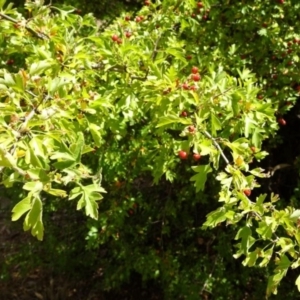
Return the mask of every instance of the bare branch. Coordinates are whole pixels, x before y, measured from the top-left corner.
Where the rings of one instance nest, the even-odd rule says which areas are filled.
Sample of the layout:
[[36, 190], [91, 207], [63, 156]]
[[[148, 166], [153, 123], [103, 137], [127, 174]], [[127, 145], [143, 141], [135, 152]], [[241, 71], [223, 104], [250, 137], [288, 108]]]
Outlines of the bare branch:
[[[43, 33], [37, 32], [31, 28], [26, 25], [25, 24], [25, 29], [38, 38], [44, 40], [49, 39], [49, 35], [48, 37], [47, 35]], [[18, 24], [19, 22], [19, 21], [6, 15], [2, 13], [0, 13], [0, 17], [9, 21], [13, 23]]]
[[226, 93], [230, 90], [234, 88], [232, 87], [229, 88], [225, 90], [225, 91], [214, 96], [213, 99], [214, 99], [220, 96], [225, 94]]
[[217, 262], [219, 257], [217, 255], [214, 261], [212, 269], [208, 277], [205, 281], [203, 286], [200, 292], [200, 294], [201, 296], [204, 291], [208, 283], [208, 281], [212, 276], [215, 269], [216, 265]]
[[[26, 128], [29, 121], [33, 118], [36, 113], [38, 108], [44, 100], [43, 98], [30, 112], [25, 118], [22, 125], [18, 131], [21, 133], [27, 130], [26, 129]], [[36, 95], [34, 95], [31, 91], [27, 91], [29, 94], [36, 97]]]
[[157, 39], [154, 46], [154, 49], [151, 56], [151, 60], [154, 62], [158, 52], [158, 45], [161, 39], [162, 35], [160, 35]]
[[207, 131], [203, 131], [203, 134], [211, 140], [212, 140], [212, 141], [214, 145], [219, 151], [221, 155], [228, 166], [230, 164], [229, 160], [228, 160], [220, 146], [217, 142], [216, 139], [211, 136]]

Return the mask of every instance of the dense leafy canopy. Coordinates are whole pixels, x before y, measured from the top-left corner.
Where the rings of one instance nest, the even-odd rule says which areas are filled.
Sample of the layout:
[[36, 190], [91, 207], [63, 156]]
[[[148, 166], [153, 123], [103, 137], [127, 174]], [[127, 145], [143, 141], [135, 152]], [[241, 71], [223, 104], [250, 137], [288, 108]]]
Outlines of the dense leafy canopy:
[[[216, 226], [220, 242], [235, 231], [234, 258], [241, 257], [243, 266], [265, 267], [272, 265], [273, 273], [269, 276], [267, 295], [276, 293], [278, 285], [289, 269], [299, 268], [299, 211], [290, 205], [284, 205], [275, 193], [254, 192], [260, 183], [274, 175], [262, 168], [259, 163], [269, 154], [262, 149], [263, 141], [275, 135], [279, 127], [286, 124], [283, 115], [295, 104], [300, 88], [298, 81], [300, 36], [297, 20], [300, 3], [256, 1], [185, 1], [165, 0], [152, 3], [147, 1], [138, 14], [124, 13], [102, 32], [92, 14], [80, 15], [72, 6], [44, 5], [36, 1], [25, 2], [25, 15], [1, 1], [0, 40], [1, 65], [0, 72], [0, 140], [1, 184], [8, 188], [17, 187], [21, 198], [12, 209], [12, 221], [22, 219], [24, 229], [42, 241], [44, 236], [43, 213], [45, 209], [57, 211], [63, 201], [71, 200], [93, 220], [88, 221], [87, 249], [98, 249], [102, 244], [110, 253], [110, 258], [103, 259], [107, 276], [103, 282], [106, 289], [114, 288], [129, 278], [132, 271], [142, 274], [144, 280], [155, 279], [163, 281], [165, 294], [169, 300], [183, 295], [195, 299], [212, 285], [208, 278], [209, 269], [199, 273], [200, 264], [206, 263], [197, 249], [205, 244], [208, 257], [221, 258], [223, 250], [219, 246], [209, 249], [214, 240], [207, 232]], [[186, 278], [182, 269], [190, 271]], [[190, 261], [182, 259], [188, 254]]]

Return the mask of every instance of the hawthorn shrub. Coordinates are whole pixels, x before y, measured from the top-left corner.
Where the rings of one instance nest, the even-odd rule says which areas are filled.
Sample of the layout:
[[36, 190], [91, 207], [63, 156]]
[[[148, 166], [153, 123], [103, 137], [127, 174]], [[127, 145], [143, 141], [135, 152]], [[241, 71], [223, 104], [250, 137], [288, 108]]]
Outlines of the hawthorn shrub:
[[[0, 150], [1, 184], [17, 193], [19, 198], [12, 210], [12, 221], [23, 220], [23, 228], [39, 240], [44, 238], [43, 212], [55, 213], [68, 199], [88, 216], [85, 250], [92, 255], [88, 261], [103, 270], [102, 288], [109, 291], [130, 280], [133, 273], [141, 274], [143, 281], [154, 280], [160, 283], [167, 299], [186, 297], [196, 299], [208, 292], [216, 299], [223, 299], [224, 285], [230, 286], [226, 274], [227, 257], [239, 258], [243, 266], [262, 268], [255, 271], [264, 280], [268, 275], [267, 296], [277, 292], [278, 285], [288, 271], [299, 266], [299, 210], [283, 202], [277, 194], [256, 192], [260, 182], [275, 174], [261, 168], [260, 162], [269, 154], [261, 148], [263, 141], [274, 136], [279, 127], [287, 125], [283, 115], [295, 104], [299, 91], [299, 26], [296, 21], [300, 4], [291, 1], [271, 3], [260, 1], [201, 2], [165, 0], [153, 2], [147, 1], [138, 14], [124, 13], [101, 33], [92, 14], [80, 16], [73, 7], [49, 5], [28, 1], [25, 5], [27, 19], [9, 4], [1, 2], [0, 71], [1, 123]], [[233, 286], [227, 296], [240, 300], [246, 294], [237, 294]], [[254, 282], [245, 279], [244, 286], [251, 291]]]

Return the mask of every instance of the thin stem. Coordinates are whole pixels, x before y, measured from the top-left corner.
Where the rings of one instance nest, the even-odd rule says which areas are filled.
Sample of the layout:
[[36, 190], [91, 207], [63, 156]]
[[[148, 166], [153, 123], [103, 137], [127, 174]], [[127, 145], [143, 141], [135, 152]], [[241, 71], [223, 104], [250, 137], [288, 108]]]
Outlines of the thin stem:
[[200, 292], [200, 296], [202, 294], [206, 287], [209, 279], [211, 278], [215, 269], [218, 258], [218, 256], [215, 257], [217, 258], [215, 258], [213, 266], [211, 271], [207, 279], [206, 279], [204, 284]]
[[220, 146], [217, 142], [216, 139], [211, 136], [207, 131], [203, 131], [204, 135], [210, 139], [210, 141], [211, 139], [214, 145], [219, 151], [221, 155], [228, 166], [230, 164], [229, 160], [228, 160]]
[[[50, 38], [46, 35], [47, 34], [37, 32], [31, 28], [26, 25], [25, 24], [25, 29], [38, 38], [43, 40], [48, 39]], [[2, 13], [0, 13], [0, 17], [9, 21], [13, 23], [18, 24], [19, 22], [19, 21], [6, 15]]]
[[154, 46], [154, 49], [151, 56], [152, 61], [154, 62], [158, 52], [158, 45], [160, 41], [162, 36], [160, 35], [157, 39]]
[[224, 94], [230, 90], [234, 88], [232, 87], [229, 88], [225, 90], [225, 91], [214, 96], [213, 99], [214, 99]]

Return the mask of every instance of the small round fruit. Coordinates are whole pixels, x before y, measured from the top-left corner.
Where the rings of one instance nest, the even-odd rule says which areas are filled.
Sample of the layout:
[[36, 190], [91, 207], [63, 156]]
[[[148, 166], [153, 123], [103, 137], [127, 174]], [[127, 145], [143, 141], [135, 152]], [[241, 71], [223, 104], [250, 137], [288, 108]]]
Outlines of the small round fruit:
[[125, 38], [130, 38], [132, 35], [132, 33], [128, 31], [127, 31], [125, 35], [127, 37]]
[[194, 125], [190, 125], [188, 128], [188, 130], [190, 133], [194, 133], [195, 131], [196, 130]]
[[181, 112], [180, 116], [181, 114], [181, 117], [187, 117], [188, 115], [189, 114], [185, 111]]
[[203, 8], [203, 3], [202, 2], [198, 2], [197, 5], [198, 8]]
[[111, 35], [113, 36], [111, 37], [114, 42], [117, 42], [119, 38], [118, 35], [114, 34], [115, 35]]
[[187, 55], [186, 58], [187, 60], [191, 60], [192, 59], [192, 55]]
[[6, 63], [8, 65], [13, 65], [14, 64], [14, 60], [13, 59], [9, 59]]
[[261, 99], [259, 100], [263, 99], [263, 95], [259, 94], [258, 96], [257, 94], [257, 99]]
[[278, 121], [279, 124], [283, 126], [287, 125], [286, 124], [286, 122], [283, 118], [279, 118]]
[[150, 1], [149, 0], [145, 0], [144, 4], [147, 6], [151, 5], [150, 4]]
[[130, 21], [131, 17], [129, 16], [125, 16], [125, 21]]
[[198, 72], [198, 68], [195, 66], [193, 66], [191, 70], [192, 75], [193, 74], [197, 74]]
[[249, 197], [251, 194], [251, 190], [250, 189], [246, 189], [243, 191], [246, 196]]
[[136, 23], [137, 21], [138, 23], [142, 21], [141, 17], [137, 16], [135, 19]]
[[187, 83], [183, 83], [182, 86], [183, 89], [185, 90], [189, 90], [189, 85]]
[[197, 82], [198, 80], [199, 82], [201, 78], [200, 74], [196, 73], [197, 74], [192, 74], [192, 79]]
[[294, 37], [293, 43], [296, 44], [299, 42], [299, 39], [295, 38]]
[[200, 160], [201, 156], [200, 154], [196, 153], [193, 154], [193, 159], [196, 161]]
[[181, 149], [178, 153], [178, 154], [180, 158], [180, 159], [184, 160], [187, 159], [188, 155], [187, 152], [186, 152], [182, 150]]

